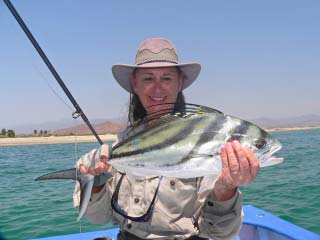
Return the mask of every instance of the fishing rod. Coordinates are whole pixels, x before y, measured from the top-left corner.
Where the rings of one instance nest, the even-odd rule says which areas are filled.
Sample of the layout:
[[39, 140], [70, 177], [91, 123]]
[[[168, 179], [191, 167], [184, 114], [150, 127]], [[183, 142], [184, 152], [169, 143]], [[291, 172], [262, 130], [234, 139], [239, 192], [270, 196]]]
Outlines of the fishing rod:
[[99, 136], [80, 107], [70, 92], [57, 72], [39, 45], [18, 13], [10, 1], [11, 0], [3, 0], [14, 17], [31, 42], [34, 47], [53, 75], [56, 80], [72, 103], [76, 110], [72, 115], [72, 117], [76, 119], [80, 116], [89, 128], [100, 144], [102, 145], [103, 143]]

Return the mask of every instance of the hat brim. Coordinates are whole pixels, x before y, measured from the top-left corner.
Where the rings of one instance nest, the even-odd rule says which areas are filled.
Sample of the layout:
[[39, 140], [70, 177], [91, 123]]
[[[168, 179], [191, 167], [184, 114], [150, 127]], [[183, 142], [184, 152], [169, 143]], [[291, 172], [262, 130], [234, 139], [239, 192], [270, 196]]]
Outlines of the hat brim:
[[130, 76], [134, 71], [135, 69], [139, 68], [172, 67], [178, 67], [184, 74], [184, 79], [183, 83], [182, 90], [188, 87], [195, 81], [199, 74], [201, 70], [201, 65], [198, 63], [186, 63], [178, 64], [163, 62], [156, 62], [152, 63], [149, 63], [141, 65], [132, 65], [120, 64], [116, 64], [112, 66], [112, 72], [114, 77], [119, 84], [127, 91], [131, 93], [133, 93], [134, 92], [130, 82]]

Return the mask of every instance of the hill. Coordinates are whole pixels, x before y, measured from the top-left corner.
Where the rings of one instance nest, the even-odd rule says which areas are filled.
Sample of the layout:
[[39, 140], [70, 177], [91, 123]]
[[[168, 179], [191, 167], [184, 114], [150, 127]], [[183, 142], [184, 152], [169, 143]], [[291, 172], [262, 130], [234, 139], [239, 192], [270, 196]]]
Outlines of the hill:
[[316, 127], [320, 126], [320, 117], [319, 115], [315, 115], [309, 114], [311, 115], [306, 115], [294, 117], [286, 118], [259, 118], [248, 120], [251, 122], [256, 124], [261, 127], [266, 128], [299, 128], [312, 127]]
[[[108, 121], [98, 124], [93, 124], [93, 126], [98, 134], [115, 134], [122, 131], [126, 128], [126, 124], [117, 124], [110, 121]], [[81, 124], [73, 127], [64, 128], [51, 131], [52, 135], [73, 135], [71, 134], [80, 135], [87, 135], [92, 134], [89, 128], [85, 124]]]
[[[287, 118], [263, 118], [249, 119], [249, 121], [256, 124], [261, 127], [266, 129], [271, 128], [295, 128], [316, 127], [320, 126], [320, 115], [304, 115], [302, 116]], [[117, 124], [111, 121], [107, 121], [102, 123], [93, 125], [96, 130], [99, 134], [114, 134], [124, 130], [126, 127], [126, 125], [122, 123]], [[85, 124], [81, 124], [73, 127], [58, 129], [51, 132], [52, 134], [57, 135], [68, 135], [72, 134], [81, 135], [87, 135], [92, 133]]]

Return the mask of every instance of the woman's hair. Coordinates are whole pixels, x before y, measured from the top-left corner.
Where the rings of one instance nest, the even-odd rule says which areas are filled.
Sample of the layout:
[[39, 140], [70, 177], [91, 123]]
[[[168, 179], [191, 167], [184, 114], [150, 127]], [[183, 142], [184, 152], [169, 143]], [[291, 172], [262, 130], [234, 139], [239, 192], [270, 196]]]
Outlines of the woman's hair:
[[[132, 94], [130, 94], [130, 99], [128, 117], [128, 124], [132, 126], [136, 124], [134, 123], [138, 123], [145, 118], [147, 114], [145, 109], [142, 104], [138, 96], [134, 93]], [[174, 107], [174, 111], [184, 111], [185, 109], [185, 100], [184, 96], [182, 92], [179, 92]]]

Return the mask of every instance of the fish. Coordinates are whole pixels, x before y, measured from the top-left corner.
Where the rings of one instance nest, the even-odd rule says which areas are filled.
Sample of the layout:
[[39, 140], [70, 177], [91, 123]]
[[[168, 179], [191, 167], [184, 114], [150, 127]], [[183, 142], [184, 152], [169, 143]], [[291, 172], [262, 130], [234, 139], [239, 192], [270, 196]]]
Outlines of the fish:
[[[242, 146], [251, 148], [259, 162], [261, 167], [265, 167], [277, 164], [283, 162], [283, 158], [275, 157], [273, 154], [279, 151], [282, 147], [281, 143], [273, 136], [258, 126], [245, 120], [227, 115], [218, 110], [195, 104], [186, 104], [184, 108], [180, 110], [173, 110], [169, 107], [154, 113], [137, 125], [128, 127], [124, 138], [112, 148], [108, 162], [112, 167], [119, 171], [135, 176], [162, 176], [180, 178], [210, 177], [216, 180], [220, 174], [222, 167], [220, 155], [220, 149], [226, 143], [235, 140], [239, 141]], [[46, 174], [36, 179], [37, 181], [41, 180], [58, 179], [73, 179], [80, 182], [81, 195], [78, 220], [83, 216], [90, 200], [91, 192], [94, 182], [98, 178], [88, 174], [82, 174], [75, 168]]]
[[227, 142], [238, 140], [242, 146], [251, 148], [260, 163], [260, 167], [264, 167], [276, 164], [282, 162], [284, 158], [277, 158], [272, 155], [283, 147], [281, 143], [267, 132], [253, 123], [234, 117], [225, 114], [220, 111], [204, 106], [193, 104], [186, 104], [185, 110], [166, 113], [155, 113], [148, 119], [139, 125], [137, 131], [134, 127], [131, 134], [129, 130], [129, 135], [112, 148], [111, 156], [108, 163], [118, 170], [132, 175], [141, 176], [151, 175], [172, 177], [179, 178], [191, 178], [215, 175], [220, 174], [222, 166], [221, 167], [220, 148]]

